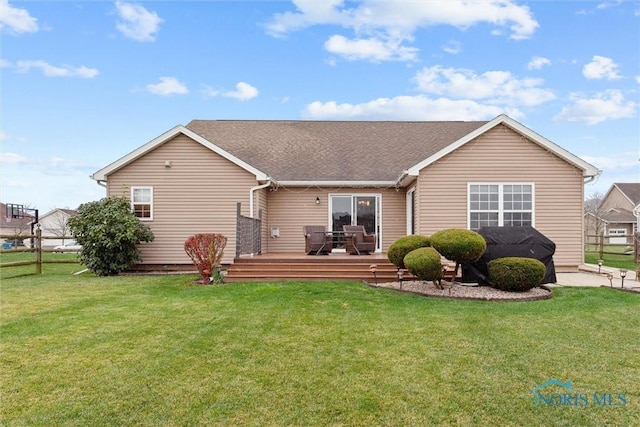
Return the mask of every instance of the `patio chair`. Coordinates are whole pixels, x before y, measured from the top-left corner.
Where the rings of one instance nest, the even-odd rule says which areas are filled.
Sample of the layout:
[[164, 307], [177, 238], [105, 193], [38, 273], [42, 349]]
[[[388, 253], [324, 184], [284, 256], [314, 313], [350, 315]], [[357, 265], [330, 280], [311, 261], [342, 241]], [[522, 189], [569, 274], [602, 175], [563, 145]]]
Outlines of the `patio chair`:
[[333, 239], [331, 233], [328, 233], [325, 226], [309, 225], [307, 226], [303, 226], [303, 230], [305, 238], [305, 252], [310, 255], [317, 255], [330, 253], [332, 249]]
[[371, 252], [375, 252], [376, 248], [376, 238], [375, 234], [368, 234], [365, 230], [364, 226], [344, 225], [343, 229], [347, 238], [346, 243], [346, 252], [353, 255], [359, 255], [364, 253], [368, 254]]

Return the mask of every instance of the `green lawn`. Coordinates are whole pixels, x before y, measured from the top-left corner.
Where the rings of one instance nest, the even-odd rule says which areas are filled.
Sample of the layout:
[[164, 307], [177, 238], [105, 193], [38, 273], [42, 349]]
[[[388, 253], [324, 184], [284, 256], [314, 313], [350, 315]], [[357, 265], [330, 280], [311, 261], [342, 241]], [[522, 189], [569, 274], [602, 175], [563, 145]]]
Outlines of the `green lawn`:
[[[500, 303], [433, 299], [370, 288], [354, 282], [264, 283], [193, 286], [194, 276], [97, 277], [87, 274], [74, 276], [63, 270], [41, 275], [2, 277], [0, 299], [1, 354], [0, 359], [0, 425], [120, 426], [125, 425], [402, 425], [633, 425], [640, 411], [640, 295], [604, 288], [557, 288], [551, 300], [523, 303]], [[624, 394], [626, 406], [534, 406], [533, 388], [551, 379], [572, 382], [575, 393], [589, 397], [602, 393]], [[563, 389], [551, 385], [544, 392], [563, 394]]]
[[[619, 253], [607, 253], [603, 254], [603, 265], [608, 267], [617, 268], [623, 268], [631, 271], [635, 271], [636, 267], [633, 254], [624, 254], [624, 252], [617, 247], [616, 249]], [[599, 257], [598, 252], [585, 252], [585, 262], [591, 264], [597, 265]], [[615, 252], [612, 249], [611, 252]]]

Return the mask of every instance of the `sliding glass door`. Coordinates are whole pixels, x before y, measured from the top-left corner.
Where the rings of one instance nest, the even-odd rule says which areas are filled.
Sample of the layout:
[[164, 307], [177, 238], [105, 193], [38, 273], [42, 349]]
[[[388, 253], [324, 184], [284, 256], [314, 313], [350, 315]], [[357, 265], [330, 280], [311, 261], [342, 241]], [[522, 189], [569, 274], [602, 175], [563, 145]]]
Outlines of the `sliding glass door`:
[[[377, 237], [376, 242], [378, 251], [381, 247], [381, 220], [380, 216], [381, 208], [381, 196], [378, 194], [363, 194], [353, 195], [338, 194], [334, 195], [330, 195], [330, 218], [329, 222], [332, 231], [343, 231], [343, 225], [363, 225], [367, 233], [375, 233]], [[340, 249], [344, 248], [344, 242], [335, 243], [335, 248]]]

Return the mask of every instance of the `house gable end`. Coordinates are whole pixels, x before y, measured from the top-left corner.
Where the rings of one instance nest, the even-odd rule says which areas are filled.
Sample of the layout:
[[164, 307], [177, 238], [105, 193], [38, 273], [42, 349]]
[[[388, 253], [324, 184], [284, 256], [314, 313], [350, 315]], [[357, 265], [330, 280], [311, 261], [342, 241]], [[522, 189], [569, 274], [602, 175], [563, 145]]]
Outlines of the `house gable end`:
[[192, 131], [183, 126], [178, 125], [135, 150], [124, 156], [102, 169], [94, 173], [91, 178], [97, 181], [106, 181], [108, 176], [135, 161], [150, 152], [181, 134], [186, 136], [196, 142], [254, 175], [258, 181], [266, 181], [270, 178], [264, 173], [236, 157]]
[[398, 180], [400, 182], [404, 176], [418, 176], [421, 170], [489, 131], [499, 125], [504, 125], [523, 136], [532, 142], [540, 146], [579, 169], [583, 171], [583, 177], [594, 177], [600, 174], [600, 171], [594, 166], [588, 163], [559, 146], [505, 115], [500, 115], [491, 121], [463, 137], [419, 163], [408, 169]]

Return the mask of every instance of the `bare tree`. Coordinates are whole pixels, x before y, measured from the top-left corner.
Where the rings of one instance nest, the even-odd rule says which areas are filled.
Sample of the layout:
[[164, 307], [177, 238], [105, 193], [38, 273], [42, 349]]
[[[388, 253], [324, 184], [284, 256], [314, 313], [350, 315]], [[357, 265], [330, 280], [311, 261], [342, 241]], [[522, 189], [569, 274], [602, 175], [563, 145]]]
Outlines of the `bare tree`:
[[[588, 196], [584, 203], [585, 223], [585, 231], [588, 236], [600, 236], [604, 231], [606, 222], [604, 219], [605, 212], [602, 205], [604, 199], [604, 195], [598, 191]], [[593, 238], [586, 240], [591, 243], [595, 243]]]
[[62, 244], [64, 245], [65, 241], [64, 237], [69, 236], [70, 234], [70, 228], [67, 222], [69, 215], [61, 210], [57, 210], [50, 218], [50, 222], [51, 226], [46, 230], [50, 232], [55, 236], [62, 238]]

